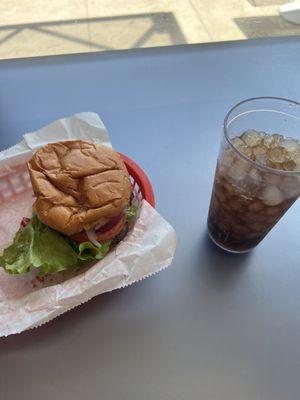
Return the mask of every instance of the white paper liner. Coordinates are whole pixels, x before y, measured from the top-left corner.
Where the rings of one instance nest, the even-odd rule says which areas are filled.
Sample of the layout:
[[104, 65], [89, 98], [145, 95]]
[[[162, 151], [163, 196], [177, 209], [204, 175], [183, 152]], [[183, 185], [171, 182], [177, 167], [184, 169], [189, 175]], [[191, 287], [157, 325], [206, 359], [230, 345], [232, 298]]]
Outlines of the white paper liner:
[[[76, 276], [68, 276], [68, 272], [52, 276], [41, 282], [35, 278], [35, 271], [22, 276], [10, 275], [0, 268], [0, 337], [21, 332], [45, 323], [65, 312], [87, 301], [96, 295], [124, 287], [154, 274], [167, 267], [172, 261], [176, 247], [176, 234], [174, 230], [145, 200], [141, 206], [140, 214], [132, 230], [121, 243], [102, 260]], [[24, 135], [22, 142], [12, 148], [0, 153], [0, 177], [10, 173], [21, 163], [25, 163], [31, 156], [35, 150], [49, 142], [77, 139], [94, 141], [110, 146], [109, 137], [104, 125], [96, 113], [82, 113], [55, 122], [33, 133]], [[20, 194], [0, 205], [0, 253], [2, 244], [12, 240], [22, 214], [27, 215], [33, 199], [25, 192], [20, 203]], [[3, 216], [7, 213], [7, 204], [13, 204], [14, 218], [10, 217], [9, 227]]]

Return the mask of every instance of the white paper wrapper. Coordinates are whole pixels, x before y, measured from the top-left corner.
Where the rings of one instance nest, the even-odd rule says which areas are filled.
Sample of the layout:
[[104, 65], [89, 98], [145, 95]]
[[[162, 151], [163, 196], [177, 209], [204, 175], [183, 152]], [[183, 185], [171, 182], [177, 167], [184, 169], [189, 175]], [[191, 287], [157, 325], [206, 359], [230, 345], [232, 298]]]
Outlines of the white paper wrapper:
[[[102, 260], [74, 277], [67, 272], [48, 277], [42, 280], [36, 276], [34, 271], [23, 276], [9, 275], [0, 267], [0, 337], [21, 332], [47, 322], [61, 314], [87, 301], [96, 295], [129, 285], [160, 271], [170, 265], [176, 249], [176, 235], [174, 229], [144, 200], [141, 205], [140, 214], [132, 230], [121, 243]], [[31, 186], [24, 165], [36, 150], [49, 142], [77, 139], [87, 140], [111, 146], [108, 134], [104, 125], [96, 113], [81, 113], [68, 118], [59, 120], [35, 132], [24, 135], [22, 141], [15, 146], [0, 153], [0, 252], [11, 243], [23, 216], [31, 216], [31, 208], [33, 201]]]

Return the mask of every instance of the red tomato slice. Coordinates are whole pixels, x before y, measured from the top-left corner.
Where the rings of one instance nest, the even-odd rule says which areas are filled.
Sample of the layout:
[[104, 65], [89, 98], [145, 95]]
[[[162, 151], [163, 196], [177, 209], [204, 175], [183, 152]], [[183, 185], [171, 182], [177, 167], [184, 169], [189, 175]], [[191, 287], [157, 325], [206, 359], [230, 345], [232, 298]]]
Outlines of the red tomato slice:
[[[124, 227], [125, 223], [125, 216], [126, 215], [122, 214], [121, 215], [118, 219], [118, 221], [113, 224], [110, 228], [103, 231], [104, 225], [102, 228], [101, 226], [101, 231], [97, 229], [96, 233], [97, 241], [102, 242], [107, 241], [112, 239], [121, 233]], [[71, 236], [72, 239], [80, 243], [83, 242], [89, 241], [85, 231], [81, 231], [81, 232], [75, 234]], [[111, 222], [110, 220], [109, 223], [105, 224], [105, 226], [108, 226]]]
[[110, 219], [106, 224], [102, 226], [97, 229], [96, 230], [96, 234], [101, 233], [103, 233], [111, 229], [112, 228], [123, 218], [124, 214], [123, 212]]

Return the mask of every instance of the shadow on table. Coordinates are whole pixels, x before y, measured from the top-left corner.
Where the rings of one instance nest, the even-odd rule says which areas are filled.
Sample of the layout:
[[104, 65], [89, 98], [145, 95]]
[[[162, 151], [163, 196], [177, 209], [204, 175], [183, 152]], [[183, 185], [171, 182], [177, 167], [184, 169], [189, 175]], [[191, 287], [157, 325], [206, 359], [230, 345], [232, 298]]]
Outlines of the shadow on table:
[[216, 246], [211, 240], [206, 232], [205, 232], [202, 237], [199, 248], [200, 252], [199, 257], [201, 261], [201, 279], [204, 279], [206, 284], [208, 284], [210, 287], [219, 291], [227, 290], [236, 284], [237, 282], [245, 272], [251, 258], [251, 253], [237, 254], [228, 253]]
[[261, 16], [259, 17], [235, 18], [234, 17], [234, 21], [242, 32], [246, 35], [247, 38], [252, 38], [267, 37], [287, 35], [300, 35], [300, 26], [288, 22], [279, 16]]
[[68, 52], [82, 52], [102, 50], [110, 50], [126, 48], [146, 47], [158, 45], [183, 44], [187, 42], [172, 12], [163, 12], [161, 13], [133, 14], [118, 16], [51, 21], [47, 21], [35, 23], [18, 24], [4, 25], [0, 26], [0, 55], [3, 59], [3, 47], [5, 44], [5, 51], [14, 51], [17, 56], [46, 55], [49, 50], [52, 55], [57, 48], [57, 54]]

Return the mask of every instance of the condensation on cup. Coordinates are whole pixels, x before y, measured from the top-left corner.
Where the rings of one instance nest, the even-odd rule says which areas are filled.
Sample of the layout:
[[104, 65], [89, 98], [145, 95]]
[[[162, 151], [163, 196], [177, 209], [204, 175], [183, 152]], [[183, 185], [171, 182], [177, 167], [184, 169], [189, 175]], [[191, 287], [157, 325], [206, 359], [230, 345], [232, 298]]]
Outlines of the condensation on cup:
[[267, 234], [300, 195], [300, 146], [297, 134], [300, 138], [300, 104], [289, 100], [274, 98], [257, 98], [247, 100], [238, 104], [227, 114], [224, 124], [224, 134], [218, 158], [208, 217], [208, 233], [215, 244], [227, 251], [238, 253], [247, 252], [256, 246]]

